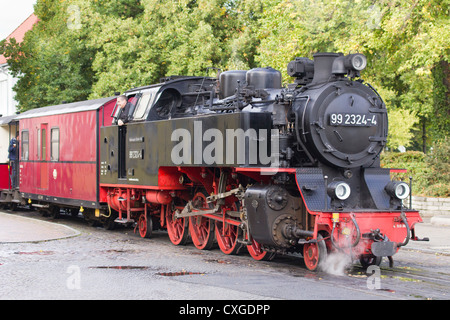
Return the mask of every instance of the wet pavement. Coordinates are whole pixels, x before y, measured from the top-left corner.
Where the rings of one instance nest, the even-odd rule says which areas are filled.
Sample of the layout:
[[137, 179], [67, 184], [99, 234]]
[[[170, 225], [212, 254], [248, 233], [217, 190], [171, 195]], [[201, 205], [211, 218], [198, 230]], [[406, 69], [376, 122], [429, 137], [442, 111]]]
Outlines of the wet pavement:
[[417, 236], [430, 238], [429, 242], [411, 242], [395, 256], [395, 269], [389, 269], [387, 261], [383, 261], [381, 268], [381, 287], [374, 291], [368, 287], [368, 275], [357, 266], [339, 276], [320, 272], [314, 273], [307, 270], [301, 257], [278, 257], [272, 262], [255, 261], [246, 254], [235, 256], [226, 256], [217, 249], [209, 251], [199, 251], [192, 245], [173, 247], [165, 232], [157, 231], [152, 239], [142, 239], [130, 229], [120, 228], [111, 231], [88, 226], [81, 216], [77, 218], [65, 216], [58, 220], [42, 217], [35, 212], [0, 213], [0, 299], [61, 299], [162, 300], [263, 300], [282, 299], [293, 300], [330, 299], [334, 300], [447, 299], [450, 291], [450, 227], [438, 226], [428, 223], [417, 225]]
[[[56, 223], [58, 219], [51, 222], [35, 219], [37, 216], [30, 215], [31, 217], [22, 216], [9, 213], [0, 212], [0, 243], [9, 243], [32, 242], [47, 241], [74, 237], [80, 235], [80, 231], [60, 223]], [[446, 254], [450, 255], [450, 226], [446, 224], [450, 221], [450, 217], [441, 219], [446, 223], [438, 224], [427, 221], [423, 223], [416, 224], [416, 235], [422, 239], [427, 237], [430, 241], [410, 241], [406, 248], [410, 250], [418, 250], [426, 252], [435, 253]]]

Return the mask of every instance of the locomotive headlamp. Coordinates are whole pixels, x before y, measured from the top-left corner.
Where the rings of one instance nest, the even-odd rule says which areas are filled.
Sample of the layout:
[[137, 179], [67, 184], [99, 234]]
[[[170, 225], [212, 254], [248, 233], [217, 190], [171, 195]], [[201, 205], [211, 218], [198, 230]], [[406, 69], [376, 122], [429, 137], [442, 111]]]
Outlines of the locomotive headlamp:
[[364, 54], [357, 53], [355, 54], [351, 54], [344, 56], [340, 56], [333, 61], [332, 69], [332, 73], [336, 75], [341, 75], [348, 74], [350, 77], [359, 76], [359, 72], [366, 68], [367, 64], [367, 59]]
[[352, 54], [350, 55], [349, 56], [351, 65], [354, 70], [359, 71], [364, 70], [367, 65], [367, 58], [362, 54]]
[[301, 84], [307, 84], [311, 82], [314, 76], [314, 62], [307, 58], [297, 58], [288, 64], [287, 71], [288, 75], [296, 78], [296, 83]]
[[409, 195], [410, 191], [409, 185], [407, 183], [399, 181], [391, 181], [386, 185], [385, 189], [388, 194], [392, 197], [402, 200], [406, 199]]
[[327, 192], [330, 197], [335, 199], [344, 200], [348, 199], [351, 193], [351, 189], [349, 185], [347, 183], [343, 182], [333, 182], [328, 185]]

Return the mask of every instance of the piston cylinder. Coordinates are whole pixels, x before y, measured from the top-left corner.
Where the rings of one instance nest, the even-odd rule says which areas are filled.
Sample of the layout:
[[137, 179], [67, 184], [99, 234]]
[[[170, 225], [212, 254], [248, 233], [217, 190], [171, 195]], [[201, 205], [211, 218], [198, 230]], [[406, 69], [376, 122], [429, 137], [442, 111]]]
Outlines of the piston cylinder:
[[166, 205], [172, 202], [172, 198], [169, 193], [170, 192], [164, 191], [156, 191], [150, 190], [146, 192], [146, 197], [145, 197], [148, 202], [153, 203]]

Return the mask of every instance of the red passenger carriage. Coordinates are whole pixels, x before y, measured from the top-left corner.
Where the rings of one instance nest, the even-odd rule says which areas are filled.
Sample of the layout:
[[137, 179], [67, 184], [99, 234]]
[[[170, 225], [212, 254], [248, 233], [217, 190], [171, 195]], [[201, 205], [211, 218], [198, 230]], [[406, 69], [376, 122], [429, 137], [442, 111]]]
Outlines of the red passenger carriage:
[[115, 105], [116, 98], [103, 98], [100, 99], [47, 107], [31, 110], [20, 115], [15, 119], [20, 121], [20, 190], [23, 198], [31, 201], [34, 206], [58, 212], [60, 207], [77, 209], [81, 207], [89, 212], [94, 212], [100, 208], [98, 188], [98, 180], [100, 167], [99, 152], [100, 127], [112, 125], [110, 115]]

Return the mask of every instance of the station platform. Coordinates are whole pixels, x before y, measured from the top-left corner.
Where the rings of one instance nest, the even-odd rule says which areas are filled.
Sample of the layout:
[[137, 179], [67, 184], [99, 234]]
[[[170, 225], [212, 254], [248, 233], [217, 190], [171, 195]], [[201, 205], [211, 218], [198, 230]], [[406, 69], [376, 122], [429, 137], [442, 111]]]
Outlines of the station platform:
[[12, 243], [35, 242], [47, 241], [67, 238], [76, 236], [80, 234], [80, 232], [70, 227], [64, 225], [21, 216], [15, 214], [0, 212], [0, 243]]

